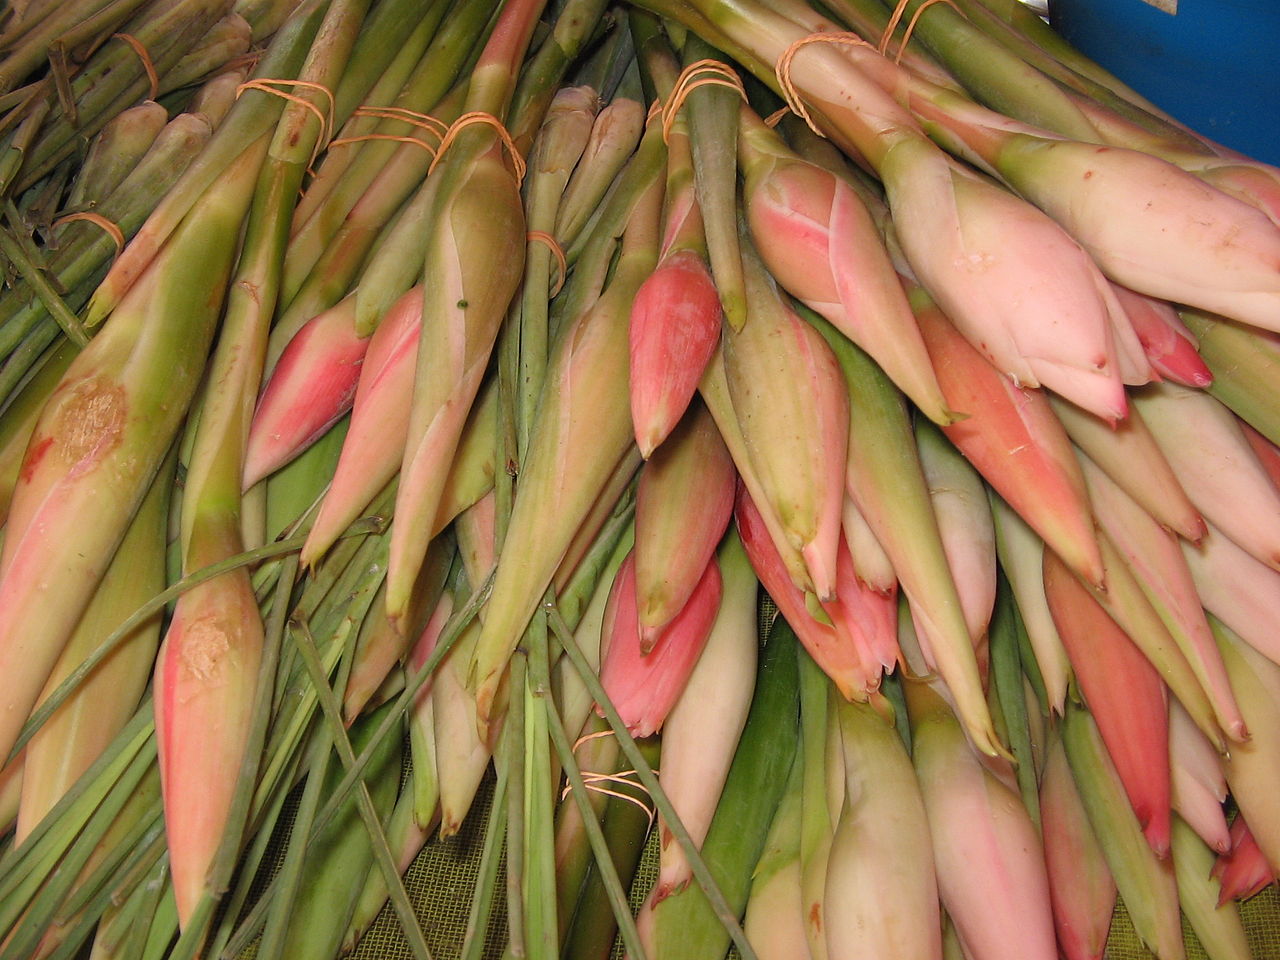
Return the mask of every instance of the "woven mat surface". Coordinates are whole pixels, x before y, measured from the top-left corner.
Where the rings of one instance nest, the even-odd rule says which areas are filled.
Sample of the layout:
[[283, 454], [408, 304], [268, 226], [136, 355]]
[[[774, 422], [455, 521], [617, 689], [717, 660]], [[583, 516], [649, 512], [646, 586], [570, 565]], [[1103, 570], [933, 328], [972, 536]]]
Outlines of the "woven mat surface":
[[[413, 863], [405, 881], [435, 960], [455, 960], [460, 954], [472, 889], [476, 878], [492, 787], [492, 773], [483, 784], [461, 833], [447, 841], [430, 843]], [[1280, 895], [1274, 885], [1240, 906], [1254, 960], [1280, 960]], [[384, 909], [352, 955], [353, 960], [411, 960], [412, 956], [400, 931], [399, 923], [388, 905]], [[1155, 956], [1141, 944], [1121, 902], [1113, 919], [1105, 960], [1149, 960]], [[631, 890], [632, 907], [638, 909], [658, 873], [657, 831], [652, 831]], [[490, 927], [485, 960], [500, 960], [506, 927], [500, 915]], [[1208, 960], [1207, 955], [1183, 920], [1189, 960]], [[776, 609], [766, 596], [761, 596], [760, 633], [765, 636]], [[622, 960], [621, 942], [613, 950], [613, 960]], [[500, 895], [496, 914], [502, 914]], [[729, 960], [738, 960], [734, 950]]]
[[[489, 800], [490, 783], [488, 779], [462, 832], [450, 840], [429, 845], [416, 860], [405, 880], [418, 912], [435, 960], [455, 960], [459, 956], [471, 890], [476, 875], [486, 811]], [[1241, 913], [1255, 960], [1280, 960], [1280, 896], [1273, 885], [1241, 906]], [[386, 907], [352, 956], [356, 960], [411, 960], [412, 956], [405, 943], [394, 914]], [[1121, 903], [1113, 921], [1106, 954], [1107, 960], [1149, 960], [1155, 955], [1141, 945]], [[633, 904], [637, 905], [657, 875], [657, 843], [650, 842], [633, 886]], [[490, 947], [485, 960], [497, 960], [501, 955], [502, 931], [496, 927], [490, 931]], [[1185, 929], [1189, 960], [1209, 960], [1189, 929]], [[620, 957], [620, 950], [615, 948], [614, 957]]]

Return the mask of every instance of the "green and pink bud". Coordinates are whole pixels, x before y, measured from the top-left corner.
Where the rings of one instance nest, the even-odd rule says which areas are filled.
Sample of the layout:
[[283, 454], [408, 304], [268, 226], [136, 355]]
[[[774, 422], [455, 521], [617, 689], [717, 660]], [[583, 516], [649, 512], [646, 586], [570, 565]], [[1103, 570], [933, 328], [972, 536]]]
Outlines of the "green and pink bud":
[[1043, 572], [1044, 541], [999, 497], [991, 493], [990, 498], [996, 530], [996, 551], [1001, 568], [1009, 582], [1027, 636], [1034, 662], [1039, 671], [1045, 691], [1045, 707], [1049, 713], [1063, 714], [1070, 673], [1070, 665], [1045, 596]]
[[787, 289], [873, 357], [891, 379], [929, 418], [941, 423], [951, 419], [906, 298], [875, 223], [852, 186], [833, 173], [794, 154], [745, 106], [739, 140], [740, 161], [744, 178], [744, 207], [755, 245], [771, 274]]
[[[461, 828], [491, 761], [494, 745], [501, 727], [497, 716], [485, 719], [478, 711], [475, 695], [466, 687], [467, 670], [482, 626], [477, 617], [469, 623], [441, 663], [432, 679], [429, 700], [433, 727], [440, 810], [439, 834], [442, 839], [456, 834]], [[481, 737], [482, 725], [489, 736]]]
[[1190, 500], [1136, 405], [1131, 405], [1129, 417], [1113, 426], [1065, 401], [1050, 397], [1050, 405], [1071, 440], [1119, 486], [1163, 526], [1192, 542], [1198, 542], [1205, 532], [1205, 520]]
[[476, 690], [480, 719], [486, 723], [509, 659], [571, 544], [622, 460], [635, 445], [627, 391], [618, 389], [628, 378], [628, 318], [632, 299], [644, 278], [651, 272], [657, 256], [660, 191], [650, 187], [632, 214], [613, 281], [589, 310], [574, 319], [559, 339], [559, 350], [548, 369], [481, 633], [470, 670], [471, 686]]
[[634, 555], [619, 568], [602, 626], [602, 657], [600, 679], [606, 693], [633, 736], [648, 736], [658, 731], [686, 685], [709, 636], [721, 600], [722, 584], [718, 563], [709, 562], [684, 607], [662, 630], [647, 654], [642, 648], [636, 604], [635, 564]]
[[388, 561], [387, 610], [393, 622], [403, 619], [411, 602], [413, 585], [433, 534], [449, 471], [468, 414], [479, 391], [500, 326], [520, 282], [526, 242], [524, 216], [517, 183], [506, 164], [502, 146], [491, 133], [480, 131], [487, 139], [467, 148], [461, 138], [445, 156], [455, 161], [433, 175], [440, 183], [434, 202], [423, 275], [423, 309], [410, 411]]
[[724, 366], [730, 397], [745, 439], [747, 451], [770, 508], [777, 517], [791, 546], [800, 551], [817, 597], [828, 600], [835, 594], [835, 570], [844, 492], [844, 476], [849, 427], [849, 396], [840, 364], [823, 336], [789, 307], [758, 259], [743, 245], [743, 262], [749, 308], [747, 320], [740, 331], [725, 333]]
[[929, 821], [920, 783], [891, 719], [867, 704], [837, 704], [839, 744], [843, 757], [843, 802], [832, 838], [825, 879], [825, 940], [830, 960], [849, 960], [856, 957], [891, 957], [895, 960], [940, 960], [942, 955], [940, 910]]
[[497, 497], [494, 491], [490, 492], [466, 509], [455, 520], [455, 532], [458, 543], [458, 553], [462, 561], [468, 584], [483, 584], [496, 567], [498, 557], [497, 546]]
[[1246, 818], [1250, 829], [1268, 863], [1280, 870], [1280, 810], [1274, 800], [1280, 790], [1280, 666], [1255, 650], [1221, 623], [1212, 621], [1233, 688], [1251, 734], [1247, 742], [1233, 745], [1222, 761], [1228, 784], [1239, 811]]
[[1211, 524], [1205, 536], [1195, 545], [1183, 542], [1181, 546], [1198, 593], [1206, 610], [1221, 620], [1255, 649], [1280, 663], [1280, 642], [1271, 626], [1280, 615], [1280, 573], [1258, 561]]
[[647, 653], [660, 631], [683, 608], [715, 552], [732, 515], [736, 484], [736, 468], [712, 418], [701, 401], [696, 401], [673, 433], [642, 468], [636, 496], [636, 522], [635, 569], [637, 604], [642, 647]]
[[1045, 542], [1088, 582], [1098, 584], [1103, 580], [1102, 563], [1082, 474], [1068, 438], [1042, 393], [1017, 386], [988, 363], [964, 338], [936, 306], [923, 300], [918, 303], [917, 317], [950, 409], [968, 416], [944, 428], [945, 433], [990, 484]]
[[[981, 673], [985, 679], [988, 659], [987, 632], [995, 602], [997, 581], [994, 523], [984, 484], [976, 471], [936, 427], [920, 419], [915, 426], [915, 435], [921, 463], [951, 577], [954, 583]], [[930, 640], [917, 622], [917, 631], [923, 647]]]
[[809, 321], [826, 338], [841, 365], [850, 405], [845, 486], [887, 554], [918, 617], [930, 632], [932, 654], [953, 695], [977, 748], [996, 755], [1001, 749], [989, 715], [972, 640], [948, 562], [911, 425], [906, 400], [870, 357], [820, 317], [808, 314]]
[[781, 522], [770, 506], [762, 483], [752, 463], [738, 415], [733, 406], [725, 371], [722, 348], [715, 351], [699, 386], [700, 395], [712, 416], [732, 457], [740, 479], [761, 517], [790, 579], [798, 590], [812, 592], [813, 584], [800, 551], [791, 544], [783, 529]]
[[1073, 778], [1119, 894], [1128, 909], [1134, 928], [1143, 943], [1161, 960], [1183, 960], [1185, 953], [1172, 857], [1158, 858], [1151, 848], [1128, 801], [1112, 761], [1089, 712], [1075, 701], [1069, 701], [1062, 725], [1062, 738]]

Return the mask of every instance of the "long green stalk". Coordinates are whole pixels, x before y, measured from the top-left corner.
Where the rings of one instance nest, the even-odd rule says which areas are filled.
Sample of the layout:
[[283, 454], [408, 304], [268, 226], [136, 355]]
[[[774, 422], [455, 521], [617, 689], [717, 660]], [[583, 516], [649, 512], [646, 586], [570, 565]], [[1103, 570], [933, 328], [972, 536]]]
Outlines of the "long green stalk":
[[[924, 12], [915, 23], [914, 37], [923, 42], [973, 95], [996, 110], [1076, 139], [1097, 140], [1097, 133], [1087, 118], [1051, 79], [987, 35], [954, 7], [939, 8]], [[875, 0], [844, 0], [835, 5], [836, 11], [879, 8], [881, 15], [887, 16], [889, 10]], [[903, 23], [910, 22], [920, 8], [921, 0], [910, 0], [901, 7]]]

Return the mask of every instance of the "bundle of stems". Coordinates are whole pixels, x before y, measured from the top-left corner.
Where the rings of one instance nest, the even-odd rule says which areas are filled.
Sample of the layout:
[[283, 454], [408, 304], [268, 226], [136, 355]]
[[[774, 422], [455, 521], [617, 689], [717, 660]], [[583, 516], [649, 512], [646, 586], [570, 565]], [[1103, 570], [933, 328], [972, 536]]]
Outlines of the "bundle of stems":
[[[1213, 960], [1260, 958], [1235, 905], [1280, 875], [1280, 643], [1280, 400], [1280, 171], [1217, 147], [1093, 66], [1005, 0], [839, 0], [817, 9], [800, 0], [505, 0], [121, 0], [12, 5], [0, 29], [0, 249], [8, 268], [0, 325], [0, 958], [327, 958], [347, 954], [390, 917], [412, 957], [677, 960], [862, 957], [1081, 960], [1103, 956], [1117, 899], [1157, 957], [1185, 956], [1182, 918]], [[463, 929], [435, 929], [405, 881], [459, 832], [483, 831]]]

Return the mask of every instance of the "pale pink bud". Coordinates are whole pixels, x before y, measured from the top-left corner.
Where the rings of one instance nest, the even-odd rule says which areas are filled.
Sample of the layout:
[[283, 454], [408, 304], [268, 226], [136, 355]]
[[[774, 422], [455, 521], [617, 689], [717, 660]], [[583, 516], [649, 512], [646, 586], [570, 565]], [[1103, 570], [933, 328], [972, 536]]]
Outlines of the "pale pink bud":
[[1025, 201], [941, 158], [920, 157], [915, 143], [905, 143], [889, 153], [885, 163], [897, 169], [885, 179], [898, 238], [915, 274], [970, 342], [1002, 372], [1024, 387], [1044, 386], [1109, 420], [1123, 419], [1127, 406], [1114, 347], [1112, 314], [1120, 309], [1103, 276], [1088, 254], [1050, 218]]
[[1221, 853], [1231, 849], [1231, 840], [1222, 805], [1227, 795], [1227, 785], [1217, 752], [1206, 736], [1197, 728], [1189, 715], [1175, 699], [1170, 701], [1170, 750], [1172, 781], [1172, 808], [1204, 841], [1207, 846]]
[[1260, 210], [1222, 192], [1168, 162], [1139, 151], [1070, 141], [1018, 136], [1002, 147], [997, 168], [1012, 186], [1055, 219], [1084, 246], [1113, 280], [1149, 295], [1194, 306], [1272, 330], [1280, 330], [1280, 229]]
[[355, 391], [351, 424], [331, 484], [314, 522], [301, 556], [304, 563], [314, 564], [340, 534], [362, 512], [399, 469], [406, 441], [422, 316], [422, 288], [418, 285], [402, 295], [368, 340]]
[[754, 242], [763, 260], [779, 283], [868, 352], [902, 391], [932, 419], [943, 423], [950, 418], [904, 292], [874, 221], [850, 185], [818, 165], [784, 154], [774, 135], [752, 127], [742, 134], [759, 142], [757, 151], [746, 155], [743, 202]]
[[239, 771], [248, 742], [263, 642], [263, 625], [247, 573], [242, 568], [200, 585], [180, 597], [156, 663], [154, 690], [157, 743], [171, 871], [180, 925], [186, 925], [207, 887], [209, 872], [224, 835]]

